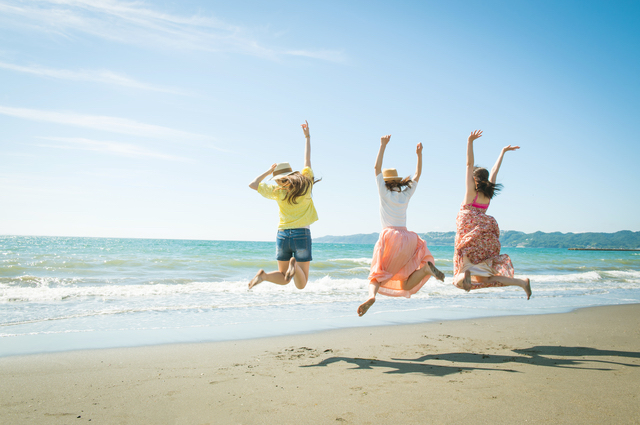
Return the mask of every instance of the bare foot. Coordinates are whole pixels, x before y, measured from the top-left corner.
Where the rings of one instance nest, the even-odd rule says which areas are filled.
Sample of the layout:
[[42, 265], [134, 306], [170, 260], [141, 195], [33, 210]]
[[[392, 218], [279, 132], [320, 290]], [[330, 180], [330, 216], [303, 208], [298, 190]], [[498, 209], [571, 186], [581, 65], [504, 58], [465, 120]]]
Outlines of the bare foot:
[[527, 294], [527, 300], [529, 300], [532, 294], [532, 292], [529, 278], [526, 279], [526, 285], [522, 288], [524, 289], [526, 294]]
[[264, 272], [263, 268], [262, 270], [261, 268], [258, 273], [255, 276], [249, 283], [248, 285], [248, 289], [252, 289], [255, 286], [264, 281], [264, 276], [263, 278]]
[[466, 292], [470, 292], [471, 288], [471, 278], [470, 271], [466, 271], [465, 274], [465, 276], [462, 282], [463, 286], [463, 288]]
[[289, 283], [294, 276], [295, 275], [296, 267], [296, 261], [294, 257], [292, 257], [289, 262], [289, 267], [284, 276], [285, 282]]
[[375, 296], [374, 298], [370, 298], [365, 302], [359, 306], [357, 310], [358, 314], [360, 317], [364, 315], [375, 302]]
[[444, 282], [445, 275], [444, 274], [444, 273], [439, 270], [435, 267], [435, 265], [430, 262], [428, 262], [428, 265], [431, 271], [431, 274], [438, 280]]

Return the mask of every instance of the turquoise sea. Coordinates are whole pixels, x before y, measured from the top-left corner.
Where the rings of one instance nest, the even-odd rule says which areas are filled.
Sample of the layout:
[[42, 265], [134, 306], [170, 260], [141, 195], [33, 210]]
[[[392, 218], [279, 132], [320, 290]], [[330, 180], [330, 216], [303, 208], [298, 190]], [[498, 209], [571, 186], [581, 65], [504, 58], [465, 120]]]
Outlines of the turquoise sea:
[[491, 288], [467, 293], [451, 285], [453, 246], [429, 246], [438, 266], [447, 276], [444, 284], [432, 279], [411, 299], [381, 297], [366, 316], [358, 318], [356, 307], [366, 299], [368, 270], [374, 245], [314, 244], [310, 280], [305, 290], [297, 290], [293, 284], [282, 287], [265, 282], [248, 292], [247, 284], [259, 268], [276, 269], [274, 242], [253, 242], [0, 236], [0, 356], [83, 349], [254, 338], [343, 328], [401, 324], [483, 317], [566, 312], [580, 307], [640, 303], [640, 252], [596, 252], [522, 248], [502, 249], [512, 257], [517, 275], [531, 278], [534, 297], [528, 302], [520, 288]]

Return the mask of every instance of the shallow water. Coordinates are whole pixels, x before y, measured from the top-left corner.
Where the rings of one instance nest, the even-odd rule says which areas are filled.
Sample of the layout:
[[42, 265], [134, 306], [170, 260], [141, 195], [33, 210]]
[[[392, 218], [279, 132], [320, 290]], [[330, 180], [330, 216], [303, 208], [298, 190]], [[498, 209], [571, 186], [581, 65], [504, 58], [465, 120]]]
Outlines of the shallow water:
[[559, 249], [517, 248], [502, 250], [512, 257], [517, 275], [531, 277], [534, 296], [527, 302], [520, 288], [490, 288], [466, 293], [452, 285], [453, 247], [429, 246], [437, 265], [447, 276], [443, 284], [432, 279], [411, 299], [380, 297], [366, 316], [359, 318], [354, 311], [367, 295], [367, 276], [374, 245], [314, 244], [309, 284], [303, 291], [297, 290], [294, 285], [280, 286], [264, 282], [249, 292], [246, 285], [259, 268], [275, 270], [275, 244], [271, 242], [245, 242], [0, 236], [0, 356], [79, 349], [252, 338], [358, 326], [384, 325], [492, 316], [565, 312], [582, 307], [640, 302], [640, 252], [572, 251]]

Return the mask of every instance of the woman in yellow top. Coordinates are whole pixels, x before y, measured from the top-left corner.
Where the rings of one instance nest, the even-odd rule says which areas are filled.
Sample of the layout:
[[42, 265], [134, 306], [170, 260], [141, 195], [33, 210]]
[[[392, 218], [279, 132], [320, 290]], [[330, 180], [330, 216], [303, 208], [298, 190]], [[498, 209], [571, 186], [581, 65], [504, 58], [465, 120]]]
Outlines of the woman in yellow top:
[[[280, 223], [279, 221], [276, 247], [277, 251], [278, 271], [266, 273], [262, 268], [248, 285], [249, 290], [264, 280], [281, 285], [286, 285], [293, 279], [296, 287], [301, 290], [307, 285], [310, 262], [312, 261], [310, 225], [318, 219], [311, 195], [313, 185], [320, 180], [314, 180], [310, 159], [310, 135], [307, 121], [302, 126], [305, 138], [304, 167], [302, 172], [294, 172], [288, 163], [273, 164], [269, 170], [257, 177], [249, 184], [250, 188], [256, 190], [266, 198], [276, 200], [279, 208]], [[273, 174], [272, 179], [278, 184], [270, 185], [262, 182], [269, 174]]]

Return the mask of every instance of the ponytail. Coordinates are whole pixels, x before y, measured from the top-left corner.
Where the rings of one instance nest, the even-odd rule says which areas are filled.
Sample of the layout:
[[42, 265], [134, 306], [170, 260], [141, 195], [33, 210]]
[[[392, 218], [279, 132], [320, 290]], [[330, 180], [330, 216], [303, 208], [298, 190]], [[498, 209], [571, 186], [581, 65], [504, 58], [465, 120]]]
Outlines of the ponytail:
[[502, 184], [495, 184], [489, 181], [489, 172], [484, 168], [478, 167], [474, 168], [473, 176], [476, 183], [476, 190], [481, 193], [488, 198], [491, 199], [503, 188]]

